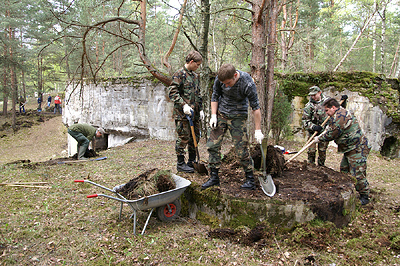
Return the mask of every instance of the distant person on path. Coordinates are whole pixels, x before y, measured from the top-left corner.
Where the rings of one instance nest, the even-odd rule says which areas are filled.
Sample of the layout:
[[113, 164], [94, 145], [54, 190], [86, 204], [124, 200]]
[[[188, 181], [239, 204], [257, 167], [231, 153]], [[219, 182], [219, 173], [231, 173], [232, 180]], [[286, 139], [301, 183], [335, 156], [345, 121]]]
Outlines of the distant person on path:
[[[309, 88], [309, 94], [310, 98], [303, 111], [302, 120], [303, 125], [304, 129], [308, 131], [309, 139], [316, 131], [319, 135], [325, 128], [321, 126], [322, 124], [328, 116], [325, 112], [324, 108], [322, 105], [323, 102], [329, 98], [323, 94], [321, 89], [317, 86], [313, 86]], [[308, 163], [315, 164], [316, 154], [318, 147], [318, 155], [317, 164], [324, 167], [326, 159], [326, 152], [329, 142], [321, 142], [317, 144], [312, 144], [308, 149]]]
[[57, 95], [58, 96], [55, 96], [54, 100], [55, 106], [54, 111], [54, 115], [57, 111], [58, 109], [59, 111], [59, 113], [62, 114], [61, 102], [61, 98]]
[[23, 96], [21, 95], [19, 98], [19, 112], [21, 113], [25, 113], [25, 107], [24, 109], [25, 103], [25, 101]]
[[40, 112], [42, 111], [41, 105], [42, 103], [42, 94], [39, 94], [39, 96], [37, 100], [38, 106], [37, 111]]
[[[78, 160], [84, 160], [88, 158], [83, 157], [88, 150], [88, 149], [90, 141], [94, 140], [94, 137], [101, 138], [104, 134], [104, 129], [100, 128], [96, 128], [88, 124], [72, 124], [68, 129], [68, 134], [70, 134], [78, 143]], [[95, 147], [94, 143], [92, 146]]]
[[[200, 84], [199, 75], [195, 72], [201, 64], [203, 59], [200, 53], [196, 51], [192, 51], [187, 55], [185, 65], [173, 75], [171, 84], [168, 89], [169, 97], [174, 103], [173, 115], [175, 122], [177, 137], [175, 148], [177, 159], [177, 172], [184, 172], [193, 173], [194, 169], [193, 162], [196, 162], [196, 152], [189, 122], [186, 115], [190, 115], [194, 125], [194, 129], [197, 142], [200, 138], [200, 129], [201, 125], [200, 120], [204, 120], [204, 115], [202, 103], [202, 99], [200, 93]], [[187, 165], [185, 162], [185, 149], [187, 145], [189, 155]]]
[[47, 107], [50, 107], [51, 105], [52, 98], [50, 94], [49, 93], [47, 100]]
[[247, 126], [248, 106], [249, 104], [253, 112], [255, 127], [255, 138], [257, 143], [261, 144], [264, 137], [261, 131], [261, 113], [256, 86], [252, 78], [248, 73], [238, 70], [231, 64], [223, 64], [218, 71], [213, 87], [213, 91], [211, 99], [211, 111], [210, 128], [208, 134], [209, 138], [207, 142], [207, 146], [209, 155], [210, 177], [202, 186], [202, 189], [221, 184], [218, 175], [221, 164], [221, 145], [226, 131], [229, 130], [241, 165], [245, 173], [246, 181], [241, 187], [243, 189], [255, 190], [256, 186], [254, 181], [253, 168], [253, 161], [250, 155], [249, 148], [249, 140], [247, 132]]
[[321, 135], [314, 138], [315, 141], [320, 142], [326, 142], [334, 140], [338, 147], [338, 152], [343, 153], [343, 156], [340, 165], [340, 172], [350, 174], [356, 178], [355, 188], [359, 192], [361, 204], [364, 205], [369, 203], [369, 184], [366, 177], [367, 164], [367, 160], [371, 147], [368, 142], [368, 140], [362, 131], [357, 120], [349, 111], [342, 107], [336, 99], [331, 98], [323, 103], [323, 105], [327, 114], [330, 118], [327, 124], [327, 128]]

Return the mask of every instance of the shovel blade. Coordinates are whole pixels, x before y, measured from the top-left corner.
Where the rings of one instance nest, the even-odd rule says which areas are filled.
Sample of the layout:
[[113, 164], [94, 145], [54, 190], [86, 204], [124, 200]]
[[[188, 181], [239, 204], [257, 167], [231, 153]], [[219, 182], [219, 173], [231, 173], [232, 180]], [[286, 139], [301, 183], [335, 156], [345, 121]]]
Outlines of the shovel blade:
[[270, 175], [265, 176], [264, 174], [264, 177], [260, 177], [259, 175], [259, 180], [261, 187], [263, 191], [267, 196], [272, 197], [274, 196], [276, 192], [276, 188], [272, 178], [271, 175]]
[[195, 162], [191, 163], [193, 164], [194, 168], [198, 173], [203, 174], [208, 174], [208, 171], [204, 164], [199, 163]]

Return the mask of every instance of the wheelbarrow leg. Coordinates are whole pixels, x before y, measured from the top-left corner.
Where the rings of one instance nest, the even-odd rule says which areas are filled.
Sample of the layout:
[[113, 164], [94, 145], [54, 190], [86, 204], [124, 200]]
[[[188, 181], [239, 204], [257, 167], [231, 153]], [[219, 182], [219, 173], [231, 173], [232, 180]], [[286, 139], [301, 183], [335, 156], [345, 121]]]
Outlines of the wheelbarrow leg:
[[[134, 210], [133, 217], [134, 217], [133, 220], [133, 232], [135, 236], [136, 234], [136, 210]], [[132, 219], [132, 216], [131, 217]]]
[[143, 235], [144, 233], [150, 218], [154, 209], [153, 207], [150, 212], [150, 214], [149, 214], [143, 229], [141, 234]]
[[123, 208], [123, 203], [121, 200], [121, 203], [119, 215], [119, 221], [121, 221], [122, 212]]

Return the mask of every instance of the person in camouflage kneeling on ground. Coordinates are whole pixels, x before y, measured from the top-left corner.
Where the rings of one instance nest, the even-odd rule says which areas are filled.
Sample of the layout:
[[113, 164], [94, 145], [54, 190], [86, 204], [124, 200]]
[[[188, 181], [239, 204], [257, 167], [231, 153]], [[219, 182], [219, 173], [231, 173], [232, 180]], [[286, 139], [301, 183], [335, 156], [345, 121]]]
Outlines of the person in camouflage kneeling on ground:
[[211, 111], [210, 128], [208, 134], [209, 138], [207, 144], [209, 155], [210, 176], [207, 182], [202, 185], [202, 189], [220, 184], [218, 174], [221, 163], [221, 154], [220, 149], [226, 131], [229, 130], [241, 165], [245, 172], [246, 182], [240, 187], [244, 189], [254, 190], [256, 187], [253, 174], [253, 161], [250, 155], [249, 148], [249, 141], [246, 127], [248, 108], [248, 101], [253, 111], [255, 126], [255, 138], [257, 142], [261, 144], [263, 137], [261, 130], [261, 113], [256, 86], [251, 76], [247, 73], [235, 69], [234, 65], [228, 64], [223, 64], [218, 71], [218, 75], [215, 79], [211, 101]]
[[334, 140], [338, 147], [338, 152], [343, 153], [343, 157], [340, 166], [340, 171], [343, 173], [349, 173], [356, 178], [355, 188], [359, 192], [361, 204], [364, 205], [369, 203], [369, 184], [366, 177], [367, 164], [367, 160], [371, 147], [368, 142], [368, 140], [362, 131], [357, 120], [349, 111], [342, 107], [336, 99], [330, 98], [323, 103], [326, 112], [330, 117], [325, 131], [319, 136], [315, 137], [315, 142], [324, 142]]
[[[177, 172], [184, 172], [193, 173], [194, 169], [193, 162], [196, 162], [196, 152], [189, 122], [186, 115], [191, 116], [194, 125], [194, 129], [196, 140], [200, 140], [200, 129], [201, 125], [200, 120], [204, 120], [204, 115], [202, 103], [202, 99], [200, 93], [200, 84], [199, 75], [195, 72], [202, 63], [202, 57], [200, 53], [196, 51], [192, 51], [187, 56], [185, 65], [173, 75], [171, 84], [168, 88], [169, 93], [169, 97], [174, 103], [173, 116], [175, 121], [177, 137], [175, 146], [175, 150], [177, 155]], [[189, 154], [187, 163], [185, 163], [185, 149], [187, 145]]]

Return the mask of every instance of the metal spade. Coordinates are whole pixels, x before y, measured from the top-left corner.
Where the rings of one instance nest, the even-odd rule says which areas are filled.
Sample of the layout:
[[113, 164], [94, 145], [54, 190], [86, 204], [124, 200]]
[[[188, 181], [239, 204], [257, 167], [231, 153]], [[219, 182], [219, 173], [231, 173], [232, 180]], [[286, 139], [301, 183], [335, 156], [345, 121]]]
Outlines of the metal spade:
[[265, 194], [270, 197], [273, 197], [276, 192], [276, 188], [272, 178], [270, 174], [267, 175], [266, 170], [266, 159], [265, 154], [261, 143], [260, 146], [262, 156], [263, 170], [263, 177], [259, 176], [259, 181], [262, 189]]

